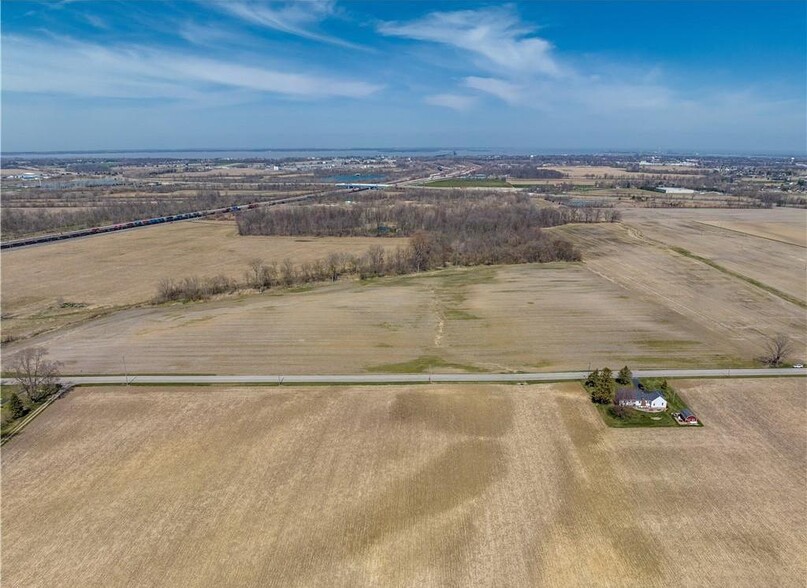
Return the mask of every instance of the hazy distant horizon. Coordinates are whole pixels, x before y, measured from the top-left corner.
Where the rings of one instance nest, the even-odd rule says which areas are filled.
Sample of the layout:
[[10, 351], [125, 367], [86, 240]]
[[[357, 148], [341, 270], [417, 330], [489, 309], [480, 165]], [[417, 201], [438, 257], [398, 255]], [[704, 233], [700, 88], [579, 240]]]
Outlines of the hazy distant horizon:
[[[416, 157], [445, 156], [471, 157], [478, 156], [496, 156], [517, 157], [521, 156], [608, 155], [617, 155], [681, 157], [791, 157], [800, 159], [807, 158], [807, 154], [790, 151], [736, 151], [637, 149], [580, 148], [575, 149], [434, 147], [347, 147], [343, 148], [313, 147], [301, 148], [247, 147], [163, 148], [47, 150], [37, 151], [0, 151], [0, 158], [44, 158], [60, 156], [68, 158], [90, 156], [101, 158], [145, 158], [162, 155], [174, 155], [182, 159], [229, 159], [244, 153], [256, 159], [277, 159], [298, 157], [368, 155], [391, 155]], [[258, 155], [267, 154], [266, 158]]]

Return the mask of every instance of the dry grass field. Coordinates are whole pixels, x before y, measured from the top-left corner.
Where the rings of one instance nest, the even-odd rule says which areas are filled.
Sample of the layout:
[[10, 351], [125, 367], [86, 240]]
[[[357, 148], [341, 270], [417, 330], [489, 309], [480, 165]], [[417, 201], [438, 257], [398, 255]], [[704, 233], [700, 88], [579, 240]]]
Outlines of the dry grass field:
[[339, 388], [91, 388], [72, 391], [3, 448], [3, 581], [8, 586], [458, 586], [802, 586], [807, 568], [805, 556], [805, 410], [802, 379], [693, 382], [682, 384], [683, 394], [708, 425], [700, 429], [608, 430], [578, 384], [522, 386], [402, 386]]
[[[332, 252], [363, 254], [372, 244], [393, 248], [407, 241], [401, 239], [286, 237], [238, 236], [234, 221], [189, 221], [65, 242], [6, 251], [2, 255], [3, 335], [18, 336], [86, 318], [103, 310], [148, 301], [154, 296], [161, 279], [191, 276], [209, 277], [221, 274], [234, 278], [243, 278], [250, 259], [260, 258], [269, 263], [291, 259], [297, 264], [324, 258]], [[85, 306], [59, 308], [59, 301]]]
[[31, 167], [19, 168], [7, 167], [0, 170], [0, 177], [3, 177], [15, 175], [20, 175], [26, 173], [39, 173], [39, 169]]
[[579, 264], [537, 264], [451, 270], [409, 277], [324, 285], [305, 292], [255, 295], [203, 303], [133, 309], [4, 347], [6, 357], [25, 345], [39, 344], [48, 348], [53, 358], [64, 362], [64, 374], [123, 373], [123, 356], [130, 373], [355, 373], [365, 371], [417, 371], [431, 367], [422, 358], [438, 358], [433, 371], [444, 371], [442, 364], [449, 363], [454, 368], [496, 371], [584, 369], [589, 365], [627, 362], [636, 367], [737, 365], [749, 361], [748, 350], [711, 323], [724, 316], [683, 313], [664, 298], [647, 296], [628, 281], [626, 287]]
[[676, 166], [665, 166], [661, 165], [646, 169], [642, 169], [636, 172], [617, 167], [607, 166], [590, 166], [581, 165], [577, 166], [546, 166], [567, 175], [562, 179], [540, 179], [518, 178], [508, 178], [508, 182], [514, 185], [556, 184], [562, 181], [579, 185], [592, 185], [599, 180], [609, 180], [633, 177], [640, 175], [657, 175], [672, 176], [684, 174], [688, 177], [693, 177], [690, 170]]
[[560, 172], [567, 176], [561, 179], [549, 178], [551, 179], [508, 178], [508, 181], [515, 186], [522, 185], [553, 184], [561, 182], [572, 183], [576, 185], [593, 185], [597, 180], [606, 179], [613, 179], [632, 175], [631, 173], [621, 168], [606, 166], [549, 166], [549, 168]]
[[807, 301], [807, 210], [779, 208], [768, 210], [691, 209], [662, 210], [654, 209], [634, 209], [623, 211], [624, 223], [639, 230], [646, 238], [685, 248], [695, 254], [709, 259], [731, 270], [771, 286], [803, 301]]
[[[213, 274], [242, 275], [250, 258], [307, 260], [335, 250], [362, 252], [371, 244], [398, 245], [395, 240], [238, 237], [231, 223], [186, 223], [3, 253], [3, 335], [26, 333], [71, 322], [80, 324], [3, 346], [6, 357], [24, 346], [38, 343], [50, 349], [52, 357], [65, 363], [64, 373], [122, 373], [124, 356], [130, 373], [336, 373], [468, 370], [509, 371], [585, 369], [590, 365], [629, 363], [635, 367], [710, 367], [751, 365], [762, 352], [763, 337], [783, 333], [794, 339], [793, 361], [807, 356], [807, 312], [792, 300], [805, 300], [805, 248], [795, 243], [799, 225], [807, 219], [803, 210], [627, 210], [623, 225], [570, 225], [551, 229], [572, 238], [584, 252], [584, 263], [466, 268], [408, 277], [321, 285], [302, 291], [249, 295], [202, 303], [125, 309], [87, 322], [88, 315], [148, 300], [161, 278]], [[724, 271], [673, 250], [679, 246], [722, 267]], [[55, 308], [58, 299], [88, 306]], [[730, 230], [715, 223], [735, 223]], [[756, 279], [769, 290], [749, 282]]]
[[747, 237], [743, 247], [734, 249], [736, 245], [725, 239], [700, 237], [696, 235], [672, 235], [664, 229], [654, 232], [638, 230], [630, 219], [624, 225], [566, 226], [553, 229], [573, 239], [583, 250], [586, 268], [604, 278], [612, 281], [628, 292], [631, 299], [652, 301], [682, 317], [686, 317], [712, 332], [724, 344], [741, 350], [740, 355], [748, 359], [756, 357], [761, 351], [760, 343], [763, 337], [783, 333], [793, 338], [795, 359], [807, 354], [807, 314], [804, 308], [749, 282], [674, 251], [660, 241], [666, 233], [672, 245], [686, 248], [725, 265], [727, 269], [736, 271], [770, 286], [778, 287], [795, 298], [805, 300], [804, 291], [799, 289], [799, 282], [804, 285], [805, 250], [790, 246], [796, 253], [791, 252], [787, 264], [777, 257], [775, 242], [765, 241], [756, 245], [757, 238]]
[[722, 228], [732, 231], [799, 246], [807, 249], [807, 227], [803, 217], [799, 222], [790, 221], [786, 223], [772, 222], [740, 221], [701, 221], [705, 224]]

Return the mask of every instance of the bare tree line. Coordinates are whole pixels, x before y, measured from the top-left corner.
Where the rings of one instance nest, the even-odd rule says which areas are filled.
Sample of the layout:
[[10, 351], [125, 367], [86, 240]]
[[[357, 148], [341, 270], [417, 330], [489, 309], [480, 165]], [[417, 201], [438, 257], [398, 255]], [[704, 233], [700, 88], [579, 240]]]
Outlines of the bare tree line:
[[4, 237], [9, 238], [38, 233], [78, 229], [127, 222], [140, 219], [172, 215], [212, 208], [218, 208], [255, 201], [268, 200], [277, 196], [264, 194], [246, 197], [231, 195], [223, 195], [217, 191], [204, 190], [198, 192], [193, 196], [172, 201], [111, 203], [78, 210], [26, 210], [4, 209], [0, 212]]
[[268, 263], [259, 258], [251, 259], [241, 281], [219, 275], [209, 278], [193, 276], [179, 279], [165, 279], [159, 282], [154, 303], [196, 301], [248, 289], [263, 291], [280, 288], [286, 288], [319, 282], [336, 281], [344, 277], [356, 277], [360, 279], [393, 275], [402, 275], [428, 271], [450, 266], [468, 265], [562, 261], [577, 261], [581, 259], [579, 251], [567, 240], [535, 230], [528, 241], [518, 242], [519, 236], [510, 235], [508, 243], [478, 242], [476, 248], [453, 249], [448, 241], [431, 233], [419, 231], [410, 238], [408, 245], [389, 250], [380, 245], [373, 245], [362, 255], [333, 253], [321, 259], [296, 265], [290, 260]]
[[577, 210], [564, 208], [538, 208], [524, 195], [461, 197], [454, 194], [436, 196], [432, 194], [416, 194], [417, 201], [401, 202], [386, 195], [368, 195], [366, 203], [282, 206], [266, 210], [256, 209], [237, 216], [241, 235], [317, 235], [321, 236], [392, 235], [409, 236], [408, 244], [389, 250], [379, 244], [371, 247], [362, 255], [333, 253], [322, 259], [296, 265], [291, 259], [269, 264], [260, 259], [251, 260], [242, 282], [221, 276], [206, 279], [195, 277], [163, 280], [158, 287], [154, 302], [198, 300], [243, 289], [263, 290], [326, 281], [335, 281], [344, 276], [365, 278], [416, 273], [452, 266], [464, 266], [562, 261], [580, 261], [581, 255], [571, 242], [541, 229], [583, 219]]
[[402, 201], [398, 199], [386, 198], [341, 205], [323, 205], [283, 206], [249, 211], [238, 218], [239, 233], [243, 235], [332, 236], [364, 236], [387, 235], [410, 236], [419, 231], [437, 233], [450, 241], [468, 241], [482, 238], [491, 239], [520, 235], [535, 229], [556, 226], [572, 222], [595, 222], [595, 218], [599, 220], [619, 220], [615, 217], [592, 216], [589, 211], [567, 207], [539, 208], [524, 194], [458, 198], [454, 195], [432, 195], [413, 201]]

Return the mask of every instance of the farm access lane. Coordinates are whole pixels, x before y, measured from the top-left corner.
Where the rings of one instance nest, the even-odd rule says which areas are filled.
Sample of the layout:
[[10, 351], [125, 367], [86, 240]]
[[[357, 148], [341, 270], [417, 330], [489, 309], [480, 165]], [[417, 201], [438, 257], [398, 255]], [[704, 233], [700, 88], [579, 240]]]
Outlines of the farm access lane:
[[[589, 372], [564, 372], [491, 374], [478, 373], [466, 374], [367, 374], [345, 375], [156, 375], [127, 375], [66, 376], [62, 379], [75, 385], [90, 384], [124, 385], [129, 384], [272, 384], [396, 384], [419, 383], [504, 383], [570, 381], [585, 379]], [[696, 378], [807, 376], [807, 368], [754, 368], [748, 369], [679, 369], [637, 370], [633, 372], [636, 377]], [[8, 385], [14, 381], [5, 377], [1, 384]]]

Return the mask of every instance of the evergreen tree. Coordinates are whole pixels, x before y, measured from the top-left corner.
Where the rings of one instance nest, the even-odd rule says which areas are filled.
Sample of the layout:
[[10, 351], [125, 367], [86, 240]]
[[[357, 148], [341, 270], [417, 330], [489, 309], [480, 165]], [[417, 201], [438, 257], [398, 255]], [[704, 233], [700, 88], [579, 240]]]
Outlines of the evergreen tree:
[[601, 404], [608, 404], [613, 403], [615, 395], [616, 385], [613, 379], [612, 371], [607, 367], [600, 371], [594, 388], [592, 392], [592, 401]]
[[630, 384], [632, 377], [632, 373], [628, 366], [624, 366], [619, 372], [616, 379], [617, 383], [624, 385]]
[[27, 412], [25, 407], [20, 399], [16, 393], [12, 393], [9, 399], [8, 404], [8, 408], [10, 416], [14, 419], [17, 419], [21, 417]]

